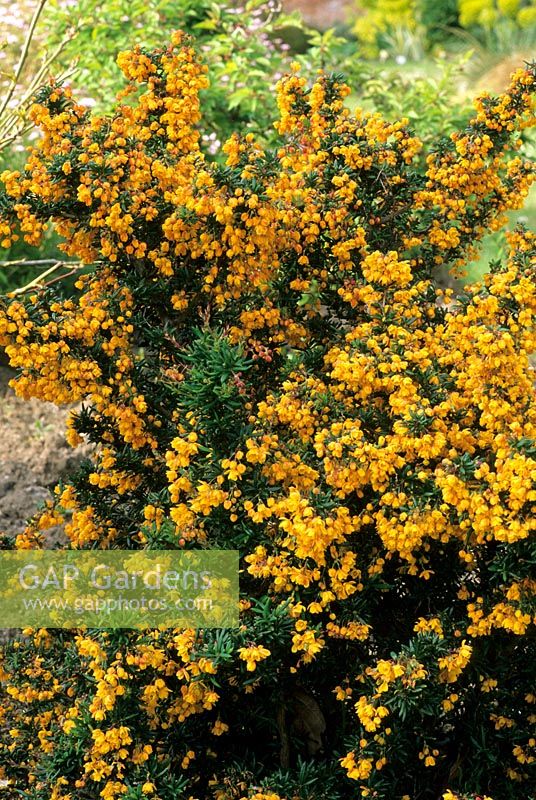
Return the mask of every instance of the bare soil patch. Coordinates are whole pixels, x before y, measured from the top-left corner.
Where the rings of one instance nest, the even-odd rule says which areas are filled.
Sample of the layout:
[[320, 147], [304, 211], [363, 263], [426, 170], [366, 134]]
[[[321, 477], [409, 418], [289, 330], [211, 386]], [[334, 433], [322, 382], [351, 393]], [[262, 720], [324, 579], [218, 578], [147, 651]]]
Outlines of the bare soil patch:
[[8, 384], [14, 373], [8, 368], [0, 365], [0, 533], [15, 535], [22, 531], [27, 519], [33, 515], [48, 496], [50, 491], [61, 477], [73, 469], [82, 457], [82, 452], [73, 450], [65, 441], [64, 432], [69, 410], [33, 399], [28, 401], [18, 398]]

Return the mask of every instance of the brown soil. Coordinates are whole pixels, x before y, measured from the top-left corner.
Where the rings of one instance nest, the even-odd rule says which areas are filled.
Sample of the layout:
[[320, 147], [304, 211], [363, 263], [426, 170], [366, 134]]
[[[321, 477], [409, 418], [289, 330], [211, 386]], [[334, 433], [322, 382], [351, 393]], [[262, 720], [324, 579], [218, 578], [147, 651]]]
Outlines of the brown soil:
[[62, 475], [67, 474], [79, 461], [82, 455], [67, 444], [64, 437], [65, 423], [70, 409], [60, 409], [50, 403], [44, 403], [34, 399], [27, 401], [18, 398], [8, 384], [14, 373], [8, 368], [0, 365], [0, 533], [15, 535], [23, 529], [26, 520], [34, 514]]

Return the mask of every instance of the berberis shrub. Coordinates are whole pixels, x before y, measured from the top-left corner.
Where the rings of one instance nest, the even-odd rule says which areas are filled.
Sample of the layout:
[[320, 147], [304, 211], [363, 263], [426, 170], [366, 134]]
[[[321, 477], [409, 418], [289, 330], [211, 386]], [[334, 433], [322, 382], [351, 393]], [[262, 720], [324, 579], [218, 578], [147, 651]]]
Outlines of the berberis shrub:
[[50, 287], [25, 298], [5, 298], [0, 313], [0, 339], [19, 374], [12, 382], [18, 394], [62, 404], [83, 401], [68, 427], [73, 446], [83, 437], [97, 447], [9, 547], [46, 547], [46, 528], [63, 520], [72, 548], [231, 548], [241, 552], [241, 627], [227, 630], [30, 631], [4, 647], [1, 757], [11, 796], [43, 800], [117, 799], [346, 800], [360, 796], [388, 800], [493, 796], [495, 800], [526, 799], [534, 785], [536, 700], [534, 681], [536, 411], [529, 355], [535, 348], [535, 236], [521, 228], [509, 235], [510, 258], [455, 300], [433, 281], [437, 266], [462, 264], [504, 210], [521, 204], [533, 171], [518, 152], [536, 80], [535, 68], [519, 69], [504, 96], [479, 98], [471, 125], [424, 154], [405, 122], [387, 123], [378, 115], [347, 111], [342, 77], [321, 74], [310, 89], [296, 70], [278, 84], [280, 148], [265, 152], [250, 133], [225, 143], [226, 165], [207, 163], [199, 152], [199, 91], [207, 80], [189, 41], [178, 33], [168, 49], [120, 54], [130, 99], [109, 116], [94, 117], [58, 85], [43, 88], [32, 114], [44, 134], [23, 171], [4, 174], [0, 201], [4, 245], [20, 234], [36, 243], [50, 220], [64, 239], [64, 251], [98, 266], [77, 281], [78, 295], [64, 300]]

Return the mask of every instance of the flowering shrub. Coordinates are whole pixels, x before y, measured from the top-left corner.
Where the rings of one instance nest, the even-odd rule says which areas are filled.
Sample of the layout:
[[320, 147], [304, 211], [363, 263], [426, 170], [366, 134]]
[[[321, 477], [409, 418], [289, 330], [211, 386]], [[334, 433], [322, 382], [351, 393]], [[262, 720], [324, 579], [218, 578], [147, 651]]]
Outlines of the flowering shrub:
[[[302, 42], [305, 52], [297, 57], [308, 72], [314, 76], [317, 66], [314, 42], [319, 36], [304, 24], [298, 13], [283, 13], [278, 0], [228, 0], [216, 3], [211, 0], [78, 0], [74, 3], [53, 4], [47, 10], [48, 42], [53, 45], [72, 28], [78, 28], [77, 36], [65, 46], [59, 61], [66, 66], [74, 59], [78, 67], [73, 82], [99, 111], [109, 111], [122, 84], [115, 63], [116, 54], [129, 46], [133, 27], [140, 43], [149, 48], [157, 46], [178, 28], [195, 36], [198, 49], [210, 71], [210, 84], [202, 90], [203, 116], [199, 123], [203, 133], [202, 148], [211, 155], [220, 154], [220, 146], [237, 127], [244, 132], [250, 131], [266, 140], [273, 132], [272, 122], [277, 112], [272, 86], [289, 68], [293, 58], [286, 37]], [[358, 76], [361, 67], [354, 47], [331, 31], [323, 39], [322, 55], [324, 68], [341, 63]]]
[[241, 626], [235, 630], [33, 631], [3, 647], [2, 776], [20, 794], [34, 800], [213, 798], [217, 800], [461, 798], [472, 792], [502, 800], [525, 799], [534, 773], [534, 686], [536, 410], [528, 355], [535, 350], [535, 235], [521, 228], [509, 235], [510, 258], [456, 300], [435, 286], [435, 268], [461, 265], [506, 209], [521, 205], [534, 171], [519, 152], [519, 133], [530, 121], [536, 70], [518, 70], [504, 96], [480, 98], [468, 128], [436, 143], [426, 156], [407, 124], [343, 107], [348, 90], [340, 77], [321, 74], [311, 88], [296, 70], [278, 83], [278, 147], [266, 151], [250, 132], [225, 142], [226, 164], [208, 163], [199, 150], [199, 92], [207, 80], [188, 39], [177, 33], [169, 49], [123, 53], [118, 58], [133, 99], [108, 116], [94, 116], [59, 85], [44, 88], [32, 112], [44, 135], [22, 172], [4, 173], [0, 207], [4, 247], [19, 235], [36, 244], [50, 220], [64, 239], [64, 252], [98, 266], [77, 281], [78, 295], [65, 300], [51, 288], [0, 305], [0, 340], [19, 376], [12, 382], [19, 395], [61, 403], [83, 402], [68, 426], [72, 445], [84, 438], [95, 445], [93, 457], [55, 490], [54, 496], [9, 547], [38, 548], [46, 544], [46, 529], [63, 521], [71, 548], [231, 548], [241, 550]]
[[[351, 73], [355, 82], [361, 84], [367, 79], [353, 44], [330, 31], [320, 34], [305, 27], [297, 12], [287, 15], [276, 0], [248, 0], [241, 4], [235, 2], [215, 3], [211, 0], [63, 0], [56, 2], [39, 1], [35, 43], [27, 63], [35, 64], [37, 47], [45, 42], [49, 53], [42, 68], [32, 77], [31, 84], [17, 94], [18, 106], [8, 111], [4, 126], [0, 112], [0, 172], [8, 166], [13, 170], [24, 163], [19, 152], [24, 146], [19, 142], [2, 153], [3, 138], [7, 142], [27, 128], [26, 107], [30, 105], [35, 88], [44, 83], [51, 65], [69, 70], [70, 80], [80, 102], [101, 113], [110, 110], [122, 85], [115, 61], [117, 53], [128, 47], [133, 28], [145, 47], [154, 47], [178, 28], [195, 34], [198, 48], [210, 69], [211, 83], [202, 90], [203, 116], [198, 124], [201, 131], [201, 146], [207, 157], [222, 160], [221, 144], [236, 130], [255, 132], [265, 143], [274, 137], [273, 120], [277, 113], [273, 83], [289, 70], [293, 58], [290, 45], [283, 38], [290, 32], [306, 45], [305, 52], [297, 56], [306, 74], [314, 76], [319, 62], [328, 69], [334, 65]], [[21, 241], [3, 254], [0, 266], [0, 291], [5, 293], [24, 286], [31, 280], [39, 281], [45, 258], [53, 265], [58, 259], [55, 237], [40, 243], [39, 251]], [[11, 46], [22, 46], [20, 29], [24, 15], [17, 16], [13, 3], [14, 15], [0, 5], [0, 15], [17, 23]], [[24, 259], [40, 262], [36, 266], [20, 263]], [[64, 281], [65, 291], [70, 291], [70, 283]], [[70, 274], [71, 267], [66, 263], [65, 270]]]
[[[354, 31], [362, 46], [368, 54], [375, 55], [379, 48], [395, 49], [401, 55], [400, 49], [409, 49], [422, 58], [423, 48], [427, 49], [438, 42], [448, 38], [450, 29], [458, 25], [458, 2], [473, 2], [473, 0], [443, 0], [439, 3], [432, 0], [358, 0], [357, 5], [358, 16], [354, 26]], [[404, 48], [404, 39], [408, 40]]]
[[229, 136], [237, 124], [262, 133], [276, 108], [263, 77], [287, 70], [290, 61], [280, 34], [287, 25], [294, 25], [301, 29], [302, 24], [298, 17], [281, 14], [275, 3], [252, 0], [242, 5], [232, 2], [215, 4], [209, 0], [84, 0], [71, 5], [51, 6], [48, 10], [49, 40], [52, 44], [81, 18], [83, 22], [76, 37], [62, 52], [62, 64], [75, 58], [79, 71], [74, 80], [88, 97], [87, 102], [109, 111], [121, 86], [115, 64], [116, 54], [129, 46], [129, 37], [134, 27], [143, 45], [152, 48], [178, 28], [197, 34], [198, 47], [211, 67], [211, 86], [204, 90], [202, 125], [206, 149], [219, 149], [219, 144]]
[[383, 34], [393, 28], [399, 28], [413, 30], [418, 26], [418, 13], [415, 0], [360, 0], [357, 7], [362, 12], [358, 17], [354, 25], [354, 31], [363, 46], [368, 49], [369, 53], [374, 54]]
[[459, 27], [470, 29], [476, 36], [476, 42], [480, 41], [490, 53], [504, 52], [509, 55], [518, 51], [530, 50], [533, 40], [531, 36], [536, 20], [536, 2], [532, 0], [443, 0], [439, 3], [432, 0], [358, 0], [357, 7], [360, 13], [354, 25], [354, 31], [367, 55], [377, 55], [379, 47], [397, 51], [401, 56], [406, 54], [418, 59], [422, 56], [423, 46], [427, 49], [441, 42], [446, 44]]
[[470, 27], [474, 25], [480, 25], [490, 28], [500, 20], [505, 18], [513, 20], [521, 27], [531, 27], [536, 21], [536, 3], [532, 0], [458, 0], [461, 26]]

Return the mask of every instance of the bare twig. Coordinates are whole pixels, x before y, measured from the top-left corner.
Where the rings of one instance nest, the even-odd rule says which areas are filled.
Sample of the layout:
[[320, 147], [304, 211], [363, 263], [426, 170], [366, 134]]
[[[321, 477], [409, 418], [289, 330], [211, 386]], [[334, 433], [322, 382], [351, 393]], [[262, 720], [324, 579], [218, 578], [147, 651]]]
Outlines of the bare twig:
[[24, 293], [29, 290], [33, 288], [37, 288], [42, 283], [42, 279], [46, 277], [54, 272], [62, 266], [63, 262], [55, 262], [50, 268], [31, 281], [26, 285], [22, 287], [16, 289], [8, 294], [15, 296]]
[[82, 263], [81, 262], [78, 266], [63, 274], [45, 283], [40, 285], [41, 288], [45, 288], [50, 286], [66, 278], [76, 274], [87, 265]]
[[[73, 262], [55, 261], [52, 266], [24, 286], [9, 292], [9, 296], [13, 297], [27, 292], [33, 289], [42, 288], [49, 286], [58, 281], [75, 274], [87, 265], [80, 262]], [[72, 267], [69, 271], [59, 276], [48, 282], [43, 282], [45, 278], [57, 271], [58, 269], [67, 267], [68, 266]], [[29, 265], [33, 263], [29, 261], [27, 262], [19, 262]], [[33, 262], [34, 264], [39, 262]]]
[[43, 266], [47, 264], [57, 264], [62, 263], [66, 266], [70, 266], [73, 262], [63, 262], [58, 259], [39, 259], [35, 260], [17, 259], [19, 260], [4, 261], [0, 261], [0, 267], [4, 267], [24, 265], [31, 266]]
[[45, 5], [48, 0], [39, 0], [26, 35], [19, 60], [9, 87], [3, 100], [0, 105], [0, 117], [2, 116], [10, 101], [14, 93], [24, 67], [37, 23]]
[[[28, 132], [33, 126], [24, 118], [36, 90], [43, 82], [49, 69], [65, 46], [78, 32], [78, 27], [72, 29], [50, 54], [45, 56], [39, 68], [18, 100], [16, 109], [10, 109], [9, 105], [18, 86], [24, 67], [26, 63], [38, 20], [48, 0], [39, 0], [26, 35], [18, 63], [10, 80], [8, 88], [4, 97], [0, 103], [0, 151], [20, 136]], [[61, 83], [74, 74], [74, 67], [59, 73], [57, 80]]]

